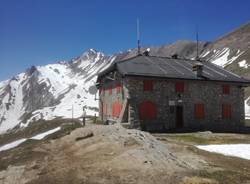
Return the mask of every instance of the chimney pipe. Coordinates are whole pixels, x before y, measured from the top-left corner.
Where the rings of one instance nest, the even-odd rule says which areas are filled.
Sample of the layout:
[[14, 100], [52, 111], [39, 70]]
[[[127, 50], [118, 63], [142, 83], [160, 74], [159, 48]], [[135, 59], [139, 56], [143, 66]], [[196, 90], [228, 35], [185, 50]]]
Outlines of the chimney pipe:
[[203, 77], [203, 64], [200, 62], [198, 62], [193, 65], [193, 70], [195, 73], [197, 77]]

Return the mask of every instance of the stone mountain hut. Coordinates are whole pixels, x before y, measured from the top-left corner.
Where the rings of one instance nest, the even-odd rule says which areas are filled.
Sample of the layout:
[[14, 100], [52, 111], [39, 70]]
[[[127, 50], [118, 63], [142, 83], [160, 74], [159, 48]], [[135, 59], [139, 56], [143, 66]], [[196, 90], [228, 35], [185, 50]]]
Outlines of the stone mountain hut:
[[148, 131], [158, 131], [185, 130], [234, 130], [244, 125], [244, 87], [249, 86], [250, 81], [209, 62], [203, 62], [175, 57], [160, 57], [145, 55], [139, 55], [131, 58], [115, 62], [108, 68], [98, 75], [97, 84], [99, 91], [99, 112], [102, 122], [113, 121], [124, 124], [132, 128], [137, 128]]

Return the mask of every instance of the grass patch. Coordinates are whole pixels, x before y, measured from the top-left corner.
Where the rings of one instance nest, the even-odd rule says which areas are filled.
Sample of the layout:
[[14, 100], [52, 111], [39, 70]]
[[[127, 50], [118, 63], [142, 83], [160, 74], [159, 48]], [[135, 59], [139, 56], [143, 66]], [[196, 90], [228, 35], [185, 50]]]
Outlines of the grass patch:
[[[33, 122], [26, 128], [15, 129], [4, 134], [1, 134], [0, 137], [0, 145], [3, 145], [16, 140], [23, 138], [28, 138], [55, 128], [59, 126], [62, 126], [62, 129], [65, 131], [69, 131], [74, 129], [80, 127], [80, 122], [79, 120], [65, 119], [55, 119], [53, 120], [47, 121], [43, 120], [39, 120], [35, 122]], [[60, 131], [58, 132], [62, 132], [64, 131]]]
[[[166, 135], [166, 138], [171, 139], [177, 141], [185, 142], [189, 143], [198, 144], [229, 144], [246, 143], [250, 143], [250, 137], [246, 138], [241, 138], [243, 137], [238, 138], [234, 136], [233, 137], [229, 136], [225, 136], [215, 135], [211, 137], [209, 136], [207, 137], [200, 135], [198, 133], [196, 134], [189, 134], [175, 135], [177, 134], [171, 135], [171, 134]], [[162, 138], [162, 136], [159, 137]]]
[[17, 147], [6, 151], [0, 152], [0, 171], [3, 170], [8, 169], [6, 168], [10, 165], [17, 165], [15, 166], [21, 165], [26, 162], [34, 160], [37, 158], [41, 158], [46, 154], [41, 152], [36, 152], [32, 150], [35, 144], [42, 141], [28, 139]]
[[219, 170], [211, 172], [206, 171], [208, 170], [203, 170], [198, 173], [199, 178], [200, 177], [201, 177], [213, 179], [217, 181], [221, 184], [238, 183], [245, 183], [245, 182], [250, 180], [250, 178], [249, 173], [245, 172], [244, 171], [244, 170], [239, 171], [223, 170]]
[[100, 120], [99, 117], [95, 116], [97, 117], [93, 116], [89, 116], [91, 117], [88, 117], [89, 122], [95, 124], [99, 124], [99, 125], [103, 124], [103, 121]]
[[245, 122], [245, 126], [246, 126], [250, 127], [250, 119], [246, 119]]
[[46, 138], [49, 140], [52, 139], [57, 139], [64, 136], [69, 134], [74, 130], [78, 128], [82, 127], [80, 123], [70, 123], [68, 124], [64, 124], [61, 126], [61, 130], [58, 131], [52, 134], [47, 136]]
[[5, 140], [6, 142], [7, 143], [22, 138], [28, 138], [56, 127], [61, 126], [61, 130], [58, 131], [52, 134], [41, 140], [37, 140], [29, 139], [24, 142], [18, 146], [12, 149], [1, 152], [0, 153], [0, 171], [3, 170], [8, 169], [6, 168], [10, 165], [22, 165], [22, 163], [27, 163], [25, 162], [35, 160], [43, 157], [47, 154], [43, 152], [38, 152], [33, 150], [36, 144], [40, 144], [46, 142], [47, 142], [52, 139], [56, 139], [64, 136], [68, 134], [74, 130], [75, 129], [81, 127], [80, 121], [76, 120], [60, 120], [56, 119], [58, 120], [44, 121], [40, 121], [32, 124], [31, 126], [21, 130], [17, 132], [13, 132], [6, 134], [1, 135], [2, 139], [0, 138], [2, 144]]
[[170, 136], [169, 138], [177, 140], [177, 141], [188, 142], [199, 144], [203, 144], [207, 143], [208, 140], [204, 138], [200, 137], [197, 137], [193, 135], [177, 135], [173, 136]]

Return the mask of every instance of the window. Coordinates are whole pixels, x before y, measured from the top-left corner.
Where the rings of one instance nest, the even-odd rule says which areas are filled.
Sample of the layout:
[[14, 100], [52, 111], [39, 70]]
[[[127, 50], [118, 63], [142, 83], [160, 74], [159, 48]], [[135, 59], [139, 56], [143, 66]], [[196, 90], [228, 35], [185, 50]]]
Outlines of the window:
[[204, 104], [195, 104], [194, 107], [194, 115], [196, 119], [204, 119], [205, 117]]
[[230, 86], [228, 85], [222, 85], [222, 88], [223, 94], [230, 94]]
[[122, 105], [118, 102], [116, 102], [112, 104], [112, 117], [114, 118], [118, 118], [120, 115], [121, 109], [122, 111]]
[[156, 105], [153, 102], [149, 101], [144, 101], [144, 102], [140, 104], [139, 111], [140, 115], [140, 119], [145, 120], [147, 120], [156, 119], [157, 113]]
[[222, 118], [225, 119], [231, 119], [232, 114], [231, 110], [232, 112], [231, 105], [229, 104], [223, 104], [222, 107]]
[[175, 83], [175, 91], [178, 93], [183, 93], [184, 91], [184, 82], [179, 81]]
[[116, 92], [119, 93], [120, 93], [122, 88], [121, 89], [121, 85], [122, 84], [118, 83], [116, 85]]
[[152, 80], [144, 80], [143, 83], [143, 90], [146, 91], [152, 91], [153, 89], [153, 84]]

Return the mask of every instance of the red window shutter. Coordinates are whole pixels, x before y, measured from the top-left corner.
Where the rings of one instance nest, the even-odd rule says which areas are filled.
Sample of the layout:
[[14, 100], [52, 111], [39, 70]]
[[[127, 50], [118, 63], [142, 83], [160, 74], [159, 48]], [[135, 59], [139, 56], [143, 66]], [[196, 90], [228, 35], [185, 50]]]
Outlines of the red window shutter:
[[122, 84], [118, 83], [116, 85], [116, 92], [119, 93], [121, 92], [121, 85]]
[[122, 105], [120, 103], [116, 102], [112, 104], [112, 116], [113, 118], [117, 118], [121, 115], [120, 114], [122, 108]]
[[140, 114], [140, 119], [145, 120], [149, 120], [156, 119], [157, 113], [156, 105], [152, 102], [150, 101], [146, 101], [142, 103], [141, 102], [139, 110]]
[[232, 115], [232, 111], [231, 106], [230, 104], [223, 104], [222, 107], [222, 118], [225, 119], [230, 119]]
[[143, 90], [146, 91], [152, 91], [153, 89], [153, 81], [151, 80], [144, 80], [143, 83]]
[[119, 103], [117, 103], [117, 118], [119, 118], [121, 110], [122, 110], [122, 105]]
[[222, 85], [223, 94], [230, 94], [230, 86], [228, 85]]
[[194, 107], [194, 113], [196, 114], [194, 114], [196, 119], [204, 119], [205, 115], [204, 104], [195, 104]]
[[175, 83], [175, 91], [179, 93], [183, 93], [184, 91], [184, 82], [179, 81]]

